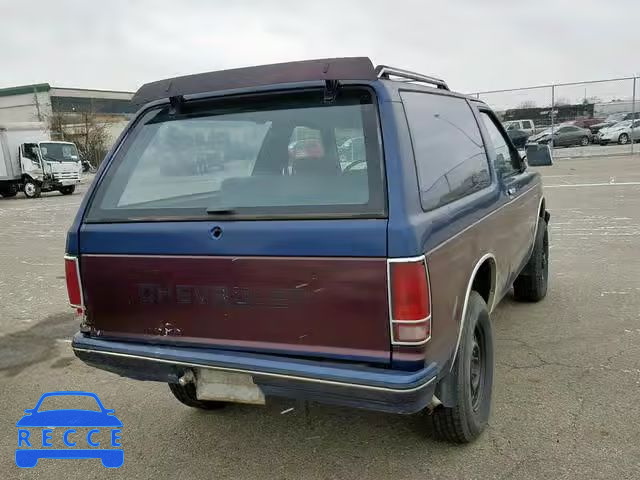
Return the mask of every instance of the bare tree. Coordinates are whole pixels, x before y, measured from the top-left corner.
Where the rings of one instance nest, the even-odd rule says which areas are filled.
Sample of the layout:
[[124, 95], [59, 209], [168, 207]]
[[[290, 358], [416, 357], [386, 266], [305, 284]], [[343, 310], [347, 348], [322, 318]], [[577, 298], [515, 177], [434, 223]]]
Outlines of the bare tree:
[[76, 111], [73, 113], [54, 113], [46, 118], [47, 122], [53, 140], [71, 141], [75, 143], [82, 157], [96, 167], [100, 164], [107, 150], [109, 135], [107, 124], [98, 120], [98, 116], [92, 108], [88, 108], [81, 111]]
[[91, 111], [81, 112], [81, 118], [80, 141], [78, 146], [79, 150], [92, 165], [97, 166], [100, 164], [107, 150], [108, 132], [106, 123], [99, 122], [94, 112]]
[[536, 102], [532, 100], [525, 100], [527, 101], [522, 101], [522, 102], [518, 104], [517, 108], [523, 109], [532, 108], [536, 108], [537, 106]]
[[46, 117], [47, 124], [53, 140], [57, 140], [62, 141], [66, 140], [65, 135], [68, 131], [67, 124], [64, 114], [58, 113], [54, 113], [51, 115]]
[[564, 97], [559, 97], [555, 99], [554, 107], [555, 106], [559, 106], [570, 105], [570, 102], [568, 98]]

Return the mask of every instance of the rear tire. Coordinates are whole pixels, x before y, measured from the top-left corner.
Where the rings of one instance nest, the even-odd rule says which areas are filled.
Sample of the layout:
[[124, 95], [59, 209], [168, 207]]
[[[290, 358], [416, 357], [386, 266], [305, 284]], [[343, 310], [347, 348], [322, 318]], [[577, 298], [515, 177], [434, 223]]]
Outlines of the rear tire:
[[618, 137], [618, 144], [623, 145], [627, 144], [629, 141], [629, 137], [625, 132]]
[[543, 218], [539, 218], [533, 251], [528, 263], [513, 283], [515, 300], [529, 302], [536, 302], [542, 300], [546, 295], [548, 287], [548, 271], [549, 249], [547, 223]]
[[41, 187], [35, 182], [31, 180], [27, 180], [23, 186], [23, 192], [27, 198], [37, 198], [41, 196]]
[[481, 295], [475, 291], [471, 291], [467, 306], [462, 335], [455, 363], [451, 372], [456, 405], [452, 407], [439, 406], [434, 409], [430, 417], [432, 421], [433, 431], [437, 438], [455, 443], [468, 443], [476, 439], [487, 426], [490, 414], [494, 365], [494, 353], [492, 328], [487, 306]]
[[585, 136], [584, 135], [581, 139], [580, 144], [582, 146], [588, 146], [589, 144], [589, 137]]
[[189, 383], [185, 386], [175, 383], [169, 383], [169, 388], [177, 400], [190, 407], [206, 410], [215, 410], [223, 408], [228, 404], [226, 402], [214, 401], [205, 401], [197, 399], [195, 383]]
[[70, 186], [62, 187], [59, 190], [62, 195], [70, 195], [74, 193], [75, 189], [75, 185]]

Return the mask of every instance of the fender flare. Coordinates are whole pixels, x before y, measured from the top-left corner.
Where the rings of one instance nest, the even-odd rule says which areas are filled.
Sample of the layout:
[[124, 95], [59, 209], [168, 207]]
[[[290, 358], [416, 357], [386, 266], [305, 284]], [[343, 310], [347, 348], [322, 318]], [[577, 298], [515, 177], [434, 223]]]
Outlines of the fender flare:
[[468, 302], [474, 281], [481, 266], [488, 262], [491, 264], [491, 286], [487, 305], [490, 313], [493, 309], [496, 297], [497, 273], [497, 265], [494, 253], [485, 253], [476, 262], [468, 280], [465, 296], [455, 348], [450, 360], [448, 368], [442, 369], [446, 373], [440, 382], [437, 383], [435, 394], [445, 407], [452, 407], [456, 405], [455, 387], [457, 379], [457, 374], [453, 369], [459, 348], [468, 306]]

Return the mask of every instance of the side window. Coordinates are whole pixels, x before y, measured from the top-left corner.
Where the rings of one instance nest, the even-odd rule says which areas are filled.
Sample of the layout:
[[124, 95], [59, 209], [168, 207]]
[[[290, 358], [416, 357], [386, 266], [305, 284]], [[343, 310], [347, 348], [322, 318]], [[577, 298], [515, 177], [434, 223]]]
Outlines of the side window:
[[443, 95], [404, 91], [401, 95], [408, 121], [415, 159], [422, 206], [424, 210], [430, 210], [454, 201], [490, 185], [490, 174], [487, 160], [478, 126], [471, 109], [466, 100]]
[[340, 165], [343, 172], [347, 171], [366, 170], [367, 166], [366, 159], [366, 154], [363, 133], [362, 129], [335, 128], [334, 132]]
[[37, 144], [33, 143], [26, 143], [28, 144], [23, 144], [22, 151], [23, 151], [23, 155], [34, 162], [39, 163], [37, 152], [38, 147]]
[[557, 130], [556, 129], [556, 133], [567, 133], [572, 129], [569, 127], [562, 127]]
[[533, 126], [531, 121], [525, 121], [524, 124], [524, 128], [527, 129], [533, 129]]
[[481, 119], [489, 135], [494, 151], [495, 156], [493, 160], [497, 173], [503, 178], [515, 174], [519, 172], [519, 161], [512, 156], [512, 152], [510, 148], [507, 140], [496, 124], [492, 116], [485, 111], [481, 111]]

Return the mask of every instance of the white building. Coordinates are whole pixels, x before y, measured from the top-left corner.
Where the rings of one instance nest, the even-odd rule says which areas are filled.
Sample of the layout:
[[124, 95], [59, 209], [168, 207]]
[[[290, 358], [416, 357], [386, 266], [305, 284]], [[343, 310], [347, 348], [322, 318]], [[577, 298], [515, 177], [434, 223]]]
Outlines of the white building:
[[39, 121], [47, 123], [54, 114], [62, 114], [72, 122], [74, 117], [80, 113], [90, 111], [99, 122], [107, 124], [107, 128], [112, 143], [124, 128], [136, 110], [130, 101], [134, 92], [97, 90], [53, 87], [46, 83], [0, 89], [0, 123], [29, 122]]

